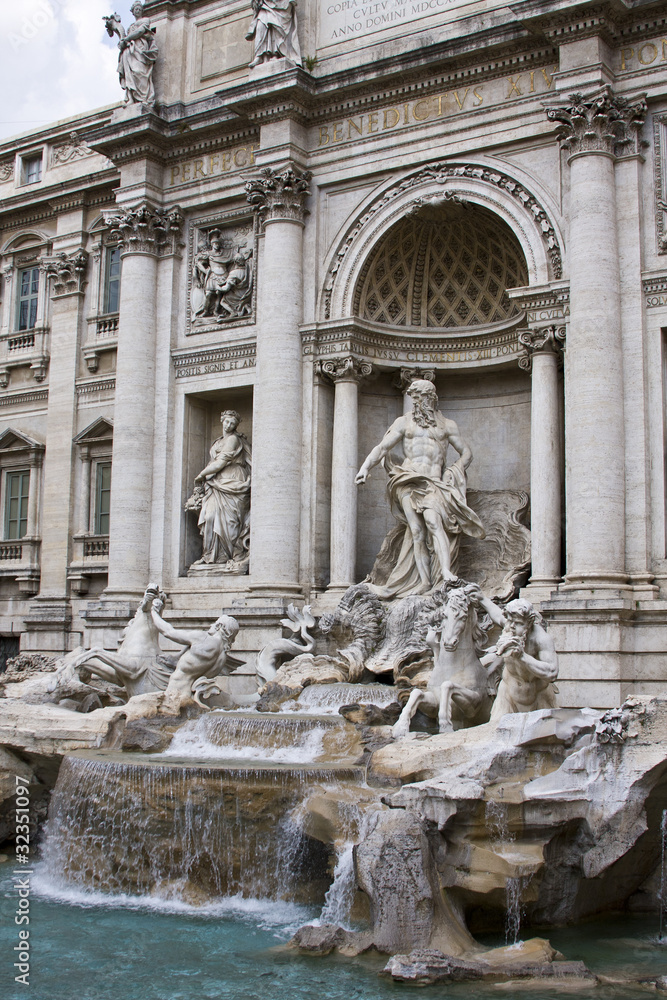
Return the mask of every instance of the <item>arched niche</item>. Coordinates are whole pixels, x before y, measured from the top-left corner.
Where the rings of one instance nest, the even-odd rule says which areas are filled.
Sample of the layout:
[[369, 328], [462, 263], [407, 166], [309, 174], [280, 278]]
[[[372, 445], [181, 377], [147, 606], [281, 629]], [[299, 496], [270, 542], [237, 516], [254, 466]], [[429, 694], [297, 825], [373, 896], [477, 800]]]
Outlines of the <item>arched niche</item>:
[[339, 235], [329, 256], [326, 278], [319, 305], [319, 319], [324, 320], [354, 316], [358, 284], [376, 246], [397, 223], [417, 212], [442, 208], [449, 203], [484, 210], [495, 219], [495, 225], [503, 223], [511, 233], [525, 260], [527, 285], [543, 285], [562, 277], [562, 238], [555, 220], [555, 212], [544, 195], [536, 195], [529, 187], [503, 169], [496, 169], [487, 163], [463, 163], [453, 162], [430, 165], [412, 172], [398, 181], [394, 179], [375, 193]]

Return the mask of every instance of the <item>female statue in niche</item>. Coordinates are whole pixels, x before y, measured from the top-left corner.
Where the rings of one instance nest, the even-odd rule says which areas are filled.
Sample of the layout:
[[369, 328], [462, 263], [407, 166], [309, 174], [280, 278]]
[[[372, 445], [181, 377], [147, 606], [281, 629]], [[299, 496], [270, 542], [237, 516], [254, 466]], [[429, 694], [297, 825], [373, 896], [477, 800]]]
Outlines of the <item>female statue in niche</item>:
[[249, 555], [251, 467], [251, 448], [245, 436], [237, 432], [241, 417], [235, 410], [226, 410], [220, 416], [223, 432], [212, 444], [209, 464], [196, 476], [194, 492], [185, 504], [185, 509], [199, 512], [198, 525], [202, 536], [203, 556], [194, 565], [217, 564], [224, 573], [248, 573]]
[[118, 70], [120, 85], [126, 91], [125, 104], [134, 104], [153, 105], [155, 101], [155, 93], [153, 81], [153, 71], [158, 52], [155, 36], [155, 28], [151, 27], [149, 19], [143, 16], [143, 3], [137, 2], [130, 7], [136, 22], [126, 31], [121, 25], [120, 16], [116, 13], [104, 19], [107, 31], [111, 38], [116, 33], [119, 37], [119, 53]]

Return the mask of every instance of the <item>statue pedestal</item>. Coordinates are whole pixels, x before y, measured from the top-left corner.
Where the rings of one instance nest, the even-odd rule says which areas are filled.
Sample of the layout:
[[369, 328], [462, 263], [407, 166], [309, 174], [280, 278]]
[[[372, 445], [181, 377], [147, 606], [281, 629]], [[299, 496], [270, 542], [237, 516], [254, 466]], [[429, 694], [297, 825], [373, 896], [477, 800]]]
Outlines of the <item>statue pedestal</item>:
[[113, 111], [111, 118], [111, 123], [116, 123], [137, 118], [154, 111], [154, 106], [142, 104], [129, 104], [122, 105]]
[[280, 58], [278, 59], [271, 59], [249, 69], [249, 79], [253, 80], [261, 78], [271, 77], [296, 68], [296, 64], [292, 61], [286, 58]]
[[230, 570], [225, 570], [225, 564], [219, 563], [195, 563], [190, 566], [187, 573], [187, 577], [197, 577], [207, 579], [213, 579], [220, 582], [226, 579], [242, 576], [247, 576], [248, 572], [248, 559], [236, 569]]

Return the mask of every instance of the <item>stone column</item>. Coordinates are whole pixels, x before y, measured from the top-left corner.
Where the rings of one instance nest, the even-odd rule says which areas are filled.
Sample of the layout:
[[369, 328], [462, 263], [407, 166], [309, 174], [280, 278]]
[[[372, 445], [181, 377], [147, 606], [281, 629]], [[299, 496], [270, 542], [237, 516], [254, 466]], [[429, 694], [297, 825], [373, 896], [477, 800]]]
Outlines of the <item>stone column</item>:
[[179, 247], [183, 218], [178, 208], [167, 212], [145, 204], [110, 217], [109, 224], [122, 243], [122, 292], [120, 301], [112, 462], [113, 468], [110, 513], [110, 543], [107, 597], [132, 599], [143, 593], [148, 580], [150, 557], [154, 413], [155, 409], [156, 292], [159, 257], [174, 253]]
[[299, 551], [302, 460], [302, 359], [300, 327], [303, 314], [303, 231], [306, 213], [304, 202], [309, 193], [310, 172], [301, 173], [289, 166], [279, 171], [267, 166], [259, 178], [246, 184], [247, 199], [256, 209], [265, 234], [261, 271], [258, 275], [259, 295], [259, 327], [257, 343], [257, 376], [253, 405], [253, 473], [251, 507], [250, 587], [255, 592], [278, 595], [297, 595], [300, 591]]
[[79, 533], [88, 533], [90, 530], [90, 503], [91, 481], [91, 459], [90, 450], [85, 447], [81, 449], [81, 487], [79, 509], [79, 520], [78, 529]]
[[527, 351], [518, 363], [525, 370], [532, 370], [531, 403], [531, 540], [532, 572], [529, 585], [531, 589], [542, 589], [546, 598], [561, 580], [561, 438], [558, 373], [561, 350], [565, 337], [565, 326], [552, 326], [521, 333], [518, 338]]
[[367, 362], [360, 362], [352, 357], [321, 362], [321, 373], [335, 384], [331, 485], [330, 583], [327, 589], [343, 592], [355, 581], [357, 530], [357, 488], [355, 478], [358, 468], [358, 386], [361, 379], [370, 376], [373, 366]]
[[70, 512], [73, 489], [72, 476], [72, 441], [75, 432], [76, 398], [75, 388], [80, 324], [82, 317], [88, 254], [81, 248], [43, 258], [42, 264], [47, 280], [52, 281], [52, 305], [50, 323], [49, 397], [48, 401], [46, 439], [48, 443], [44, 456], [42, 517], [41, 532], [37, 528], [38, 496], [37, 469], [31, 470], [28, 531], [41, 536], [39, 593], [25, 618], [27, 633], [22, 641], [22, 648], [61, 652], [66, 650], [71, 622], [67, 576], [70, 553]]
[[614, 163], [617, 145], [624, 141], [630, 107], [632, 127], [639, 126], [643, 113], [640, 105], [631, 106], [605, 88], [592, 98], [577, 98], [571, 105], [548, 109], [548, 118], [560, 122], [560, 138], [570, 166], [570, 231], [569, 254], [570, 288], [570, 316], [565, 371], [567, 589], [617, 590], [627, 583], [625, 560], [625, 483], [623, 397], [623, 366], [620, 315], [620, 284]]

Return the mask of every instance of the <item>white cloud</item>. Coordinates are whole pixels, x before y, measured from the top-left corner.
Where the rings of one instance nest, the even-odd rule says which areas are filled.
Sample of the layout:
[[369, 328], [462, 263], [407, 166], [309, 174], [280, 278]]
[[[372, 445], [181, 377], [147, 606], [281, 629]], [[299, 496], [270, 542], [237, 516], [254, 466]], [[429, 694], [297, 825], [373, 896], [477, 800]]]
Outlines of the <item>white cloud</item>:
[[1, 0], [0, 35], [2, 39], [2, 58], [0, 62], [0, 94], [9, 95], [0, 108], [0, 138], [38, 129], [51, 122], [120, 101], [124, 97], [117, 78], [117, 38], [108, 39], [102, 18], [116, 10], [126, 26], [133, 21], [129, 10], [130, 0]]

